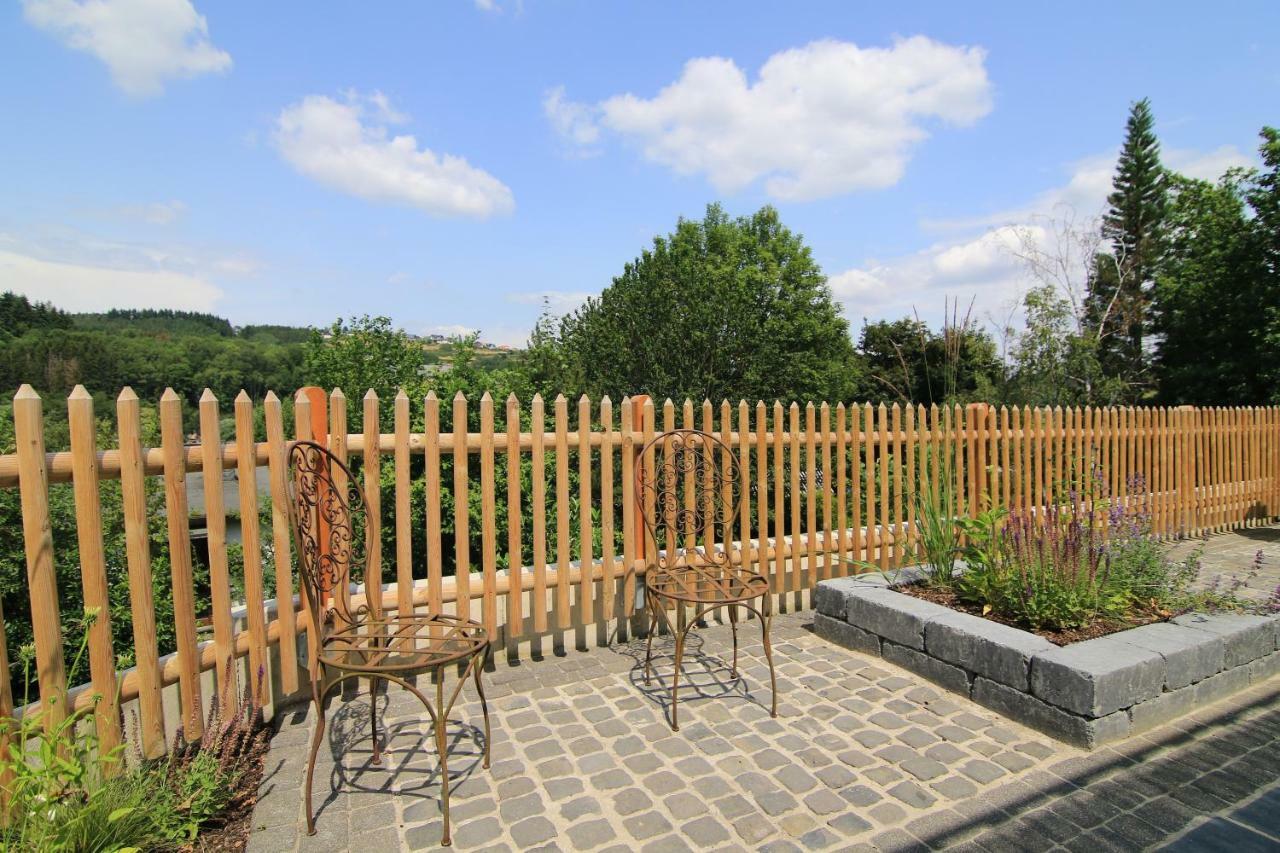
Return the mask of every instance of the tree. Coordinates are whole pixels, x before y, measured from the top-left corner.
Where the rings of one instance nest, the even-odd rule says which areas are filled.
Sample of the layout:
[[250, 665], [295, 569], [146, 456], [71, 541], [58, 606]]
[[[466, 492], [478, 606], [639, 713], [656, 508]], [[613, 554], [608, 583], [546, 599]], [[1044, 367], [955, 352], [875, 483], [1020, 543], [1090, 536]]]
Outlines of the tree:
[[968, 317], [948, 319], [940, 334], [931, 330], [917, 317], [892, 321], [880, 321], [864, 325], [857, 349], [867, 375], [860, 395], [869, 399], [883, 398], [886, 392], [904, 404], [941, 404], [990, 399], [995, 377], [999, 375], [999, 364], [994, 343], [990, 337], [975, 326]]
[[[825, 277], [801, 237], [783, 226], [775, 209], [766, 206], [752, 216], [732, 219], [717, 205], [709, 205], [702, 221], [680, 219], [673, 233], [659, 238], [596, 298], [562, 320], [554, 344], [563, 353], [561, 390], [615, 397], [644, 392], [657, 398], [850, 400], [857, 378], [856, 360], [846, 323], [833, 299]], [[543, 352], [542, 364], [555, 363]]]
[[1155, 327], [1160, 336], [1157, 361], [1161, 397], [1170, 403], [1249, 404], [1277, 400], [1280, 356], [1280, 283], [1276, 268], [1277, 174], [1280, 169], [1280, 152], [1274, 130], [1263, 129], [1262, 158], [1270, 170], [1259, 174], [1234, 169], [1215, 184], [1178, 176], [1173, 179], [1168, 218], [1168, 251], [1162, 265], [1155, 292]]
[[1103, 225], [1103, 235], [1111, 241], [1117, 276], [1100, 275], [1094, 278], [1089, 300], [1092, 325], [1104, 331], [1099, 337], [1099, 356], [1104, 372], [1120, 376], [1131, 390], [1129, 398], [1136, 401], [1150, 385], [1149, 357], [1144, 338], [1150, 322], [1150, 296], [1161, 252], [1163, 224], [1167, 199], [1167, 176], [1161, 164], [1149, 100], [1145, 98], [1132, 104]]
[[1125, 397], [1126, 387], [1118, 375], [1107, 376], [1100, 361], [1103, 341], [1115, 333], [1110, 304], [1097, 308], [1090, 302], [1097, 294], [1108, 293], [1113, 301], [1118, 295], [1119, 266], [1116, 256], [1103, 250], [1103, 229], [1098, 217], [1080, 221], [1071, 207], [1062, 204], [1050, 216], [1038, 217], [1029, 225], [1014, 229], [1015, 244], [1008, 249], [1023, 265], [1034, 285], [1022, 296], [1023, 327], [1004, 329], [1011, 371], [1003, 396], [1015, 404], [1040, 404], [1085, 405], [1112, 404]]
[[[416, 386], [425, 369], [426, 359], [422, 345], [414, 341], [402, 330], [394, 328], [389, 317], [364, 315], [346, 320], [338, 319], [327, 330], [315, 330], [305, 348], [303, 363], [305, 381], [329, 390], [340, 388], [346, 393], [363, 395], [367, 390], [374, 390], [387, 412], [398, 390]], [[358, 404], [351, 409], [360, 409]]]

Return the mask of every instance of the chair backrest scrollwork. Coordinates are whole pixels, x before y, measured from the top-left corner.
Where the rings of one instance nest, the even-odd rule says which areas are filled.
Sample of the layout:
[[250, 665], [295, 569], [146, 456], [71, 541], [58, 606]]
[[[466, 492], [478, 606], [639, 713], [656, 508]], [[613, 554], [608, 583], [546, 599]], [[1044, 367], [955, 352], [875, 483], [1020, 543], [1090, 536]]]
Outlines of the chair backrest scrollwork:
[[[323, 636], [331, 617], [347, 625], [363, 623], [369, 616], [368, 602], [351, 609], [346, 591], [354, 573], [363, 580], [373, 532], [368, 522], [368, 507], [363, 490], [351, 470], [324, 446], [312, 441], [298, 440], [289, 449], [288, 509], [306, 606], [312, 621]], [[379, 595], [381, 590], [376, 589], [368, 594]]]
[[729, 550], [735, 539], [733, 533], [743, 493], [743, 479], [739, 463], [729, 446], [713, 435], [696, 430], [676, 430], [658, 435], [641, 449], [636, 470], [636, 500], [653, 545], [650, 565], [658, 571], [671, 570], [686, 566], [728, 565], [731, 557]]

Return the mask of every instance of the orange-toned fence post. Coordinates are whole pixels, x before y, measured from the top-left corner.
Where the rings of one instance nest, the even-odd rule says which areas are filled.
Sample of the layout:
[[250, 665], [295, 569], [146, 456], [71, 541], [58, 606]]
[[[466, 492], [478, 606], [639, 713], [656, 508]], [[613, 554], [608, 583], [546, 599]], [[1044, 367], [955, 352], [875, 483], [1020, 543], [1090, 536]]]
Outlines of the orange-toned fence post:
[[[310, 431], [309, 438], [325, 447], [329, 446], [328, 392], [316, 386], [307, 386], [298, 390], [297, 394], [305, 397], [310, 405], [309, 419]], [[319, 520], [319, 545], [322, 555], [328, 550], [329, 532], [329, 525], [322, 516]], [[327, 604], [333, 595], [333, 590], [325, 590], [323, 603]], [[322, 482], [320, 487], [323, 492], [328, 490], [327, 485]], [[322, 503], [325, 499], [323, 494], [319, 497]]]

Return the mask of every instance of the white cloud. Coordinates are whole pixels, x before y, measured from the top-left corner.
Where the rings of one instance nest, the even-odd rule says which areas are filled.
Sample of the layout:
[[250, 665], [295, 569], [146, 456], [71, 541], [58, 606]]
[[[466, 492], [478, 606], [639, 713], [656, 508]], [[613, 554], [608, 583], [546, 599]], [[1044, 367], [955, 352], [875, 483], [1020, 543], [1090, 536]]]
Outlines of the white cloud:
[[180, 201], [173, 201], [134, 205], [128, 205], [115, 209], [117, 214], [126, 219], [137, 220], [153, 225], [170, 225], [182, 218], [187, 210], [186, 204]]
[[566, 100], [564, 86], [558, 86], [546, 92], [543, 101], [543, 109], [555, 132], [580, 154], [587, 155], [598, 153], [595, 144], [599, 141], [600, 129], [593, 114], [593, 110], [587, 105]]
[[124, 269], [44, 259], [21, 253], [0, 249], [0, 277], [6, 288], [38, 300], [51, 302], [61, 308], [76, 312], [98, 312], [113, 308], [162, 308], [209, 312], [214, 311], [223, 293], [218, 287], [199, 276], [160, 268], [144, 269]]
[[567, 291], [545, 290], [533, 292], [518, 292], [506, 294], [508, 301], [520, 304], [541, 306], [545, 303], [552, 313], [558, 315], [565, 314], [577, 309], [590, 298], [599, 294], [581, 291]]
[[407, 204], [439, 216], [466, 216], [480, 218], [509, 213], [515, 208], [512, 193], [501, 181], [457, 156], [420, 149], [414, 135], [388, 135], [387, 125], [408, 119], [393, 110], [380, 92], [366, 98], [349, 94], [346, 102], [315, 94], [285, 108], [277, 119], [273, 141], [284, 158], [300, 173], [334, 189], [369, 200]]
[[[1078, 160], [1072, 165], [1064, 183], [1034, 195], [1026, 204], [976, 217], [921, 223], [927, 229], [945, 231], [954, 235], [915, 253], [884, 261], [875, 260], [830, 276], [828, 282], [855, 327], [860, 320], [895, 319], [918, 311], [922, 318], [936, 324], [941, 320], [945, 296], [960, 301], [962, 308], [974, 299], [974, 318], [1006, 318], [1031, 283], [1023, 262], [1015, 255], [1024, 239], [1038, 249], [1066, 258], [1066, 241], [1060, 229], [1088, 227], [1104, 211], [1111, 186], [1118, 150]], [[1207, 152], [1184, 149], [1167, 149], [1161, 158], [1170, 168], [1191, 176], [1215, 181], [1229, 167], [1254, 165], [1254, 160], [1229, 144]], [[1063, 274], [1075, 281], [1082, 281], [1084, 259], [1071, 255]]]
[[225, 72], [233, 65], [230, 55], [209, 42], [207, 21], [188, 0], [24, 0], [25, 17], [30, 24], [54, 35], [68, 47], [92, 54], [105, 64], [118, 88], [133, 96], [150, 96], [160, 94], [167, 79], [192, 77], [203, 74]]
[[902, 176], [914, 147], [928, 136], [926, 125], [935, 122], [963, 126], [976, 122], [991, 110], [991, 88], [985, 69], [985, 51], [976, 47], [955, 47], [920, 36], [898, 40], [888, 48], [863, 48], [851, 43], [825, 40], [775, 54], [766, 61], [753, 82], [731, 58], [705, 57], [689, 60], [679, 78], [650, 99], [622, 93], [592, 106], [556, 100], [549, 116], [572, 137], [590, 134], [594, 122], [640, 145], [646, 158], [684, 175], [703, 174], [719, 191], [736, 192], [763, 178], [766, 192], [780, 200], [801, 201], [894, 185]]

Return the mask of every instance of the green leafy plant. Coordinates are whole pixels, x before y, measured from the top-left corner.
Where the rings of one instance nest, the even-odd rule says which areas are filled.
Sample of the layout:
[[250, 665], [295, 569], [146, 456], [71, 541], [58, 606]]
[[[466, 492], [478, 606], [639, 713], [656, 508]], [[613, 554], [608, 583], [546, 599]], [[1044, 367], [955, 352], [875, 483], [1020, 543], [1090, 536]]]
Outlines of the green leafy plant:
[[[173, 849], [196, 840], [200, 831], [236, 798], [240, 780], [266, 738], [260, 710], [245, 690], [234, 712], [224, 718], [215, 702], [202, 739], [187, 745], [180, 732], [166, 760], [125, 767], [122, 746], [102, 753], [92, 721], [93, 704], [73, 712], [46, 730], [45, 721], [57, 702], [65, 702], [65, 695], [46, 700], [38, 708], [29, 704], [30, 695], [24, 695], [25, 714], [0, 721], [0, 736], [8, 745], [0, 757], [0, 770], [6, 811], [0, 823], [0, 850], [80, 851], [121, 851]], [[82, 639], [69, 671], [73, 680], [83, 662], [88, 639]], [[34, 646], [22, 646], [18, 656], [28, 673], [34, 661]], [[76, 626], [83, 637], [98, 614], [90, 609]]]

